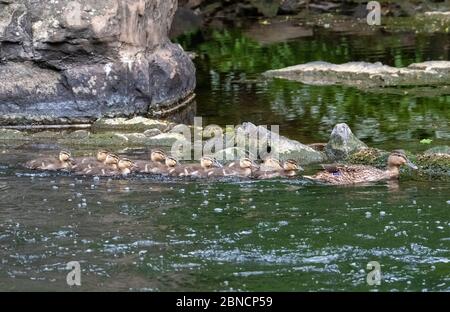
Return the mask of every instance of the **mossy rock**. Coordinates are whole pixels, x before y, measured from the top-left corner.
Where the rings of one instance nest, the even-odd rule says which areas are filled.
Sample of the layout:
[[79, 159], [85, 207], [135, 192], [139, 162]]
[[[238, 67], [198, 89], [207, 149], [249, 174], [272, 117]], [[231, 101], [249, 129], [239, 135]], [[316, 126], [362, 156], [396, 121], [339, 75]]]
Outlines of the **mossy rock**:
[[113, 131], [143, 132], [150, 129], [157, 129], [162, 132], [167, 130], [170, 125], [169, 122], [151, 119], [139, 116], [130, 119], [124, 118], [104, 118], [98, 119], [92, 126], [93, 131], [106, 131], [104, 130]]
[[119, 146], [126, 145], [128, 141], [126, 137], [123, 137], [114, 132], [103, 132], [101, 133], [94, 133], [82, 139], [78, 138], [73, 138], [67, 137], [61, 140], [61, 143], [71, 146], [75, 146], [79, 145], [101, 147], [106, 147], [108, 148], [112, 146]]
[[424, 152], [425, 155], [432, 155], [436, 154], [440, 155], [441, 154], [450, 155], [450, 146], [436, 146], [429, 149]]
[[365, 148], [354, 153], [348, 156], [344, 161], [353, 164], [360, 164], [373, 166], [379, 168], [385, 168], [386, 164], [389, 153], [385, 151], [379, 149], [373, 148]]
[[418, 170], [418, 175], [422, 177], [434, 178], [438, 178], [446, 180], [450, 180], [450, 154], [422, 154], [415, 157], [415, 164], [419, 166], [420, 170]]
[[9, 129], [0, 129], [0, 140], [24, 140], [28, 138], [26, 134], [27, 133], [25, 133], [21, 131]]

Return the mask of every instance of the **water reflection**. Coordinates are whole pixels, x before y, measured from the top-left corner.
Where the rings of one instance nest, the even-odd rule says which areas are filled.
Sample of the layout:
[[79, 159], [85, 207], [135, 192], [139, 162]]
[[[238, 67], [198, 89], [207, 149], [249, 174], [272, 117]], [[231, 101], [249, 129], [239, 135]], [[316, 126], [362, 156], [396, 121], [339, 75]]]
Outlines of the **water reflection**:
[[206, 118], [206, 122], [220, 125], [233, 124], [249, 121], [259, 124], [279, 124], [282, 134], [306, 143], [326, 141], [333, 126], [339, 122], [347, 122], [359, 137], [370, 144], [388, 149], [405, 146], [412, 150], [421, 149], [418, 143], [422, 138], [431, 138], [438, 144], [450, 144], [450, 96], [441, 93], [441, 88], [436, 91], [422, 90], [415, 93], [405, 89], [391, 90], [387, 92], [366, 92], [353, 88], [337, 86], [309, 86], [282, 80], [261, 80], [260, 74], [266, 70], [319, 60], [340, 63], [351, 61], [361, 61], [378, 62], [399, 67], [427, 60], [448, 59], [448, 35], [385, 34], [381, 35], [362, 36], [315, 31], [314, 37], [308, 37], [267, 45], [259, 43], [245, 36], [240, 30], [230, 31], [210, 31], [179, 40], [187, 49], [196, 51], [199, 55], [196, 61], [198, 81], [198, 114]]

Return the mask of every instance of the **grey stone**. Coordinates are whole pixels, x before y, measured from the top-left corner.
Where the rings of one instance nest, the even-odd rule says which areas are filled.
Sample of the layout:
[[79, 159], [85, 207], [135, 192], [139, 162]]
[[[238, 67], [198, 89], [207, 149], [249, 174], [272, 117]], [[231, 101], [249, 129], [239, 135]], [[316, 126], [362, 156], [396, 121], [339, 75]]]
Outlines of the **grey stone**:
[[[294, 159], [300, 164], [304, 165], [322, 162], [326, 160], [325, 154], [297, 141], [289, 139], [269, 130], [263, 126], [257, 126], [249, 122], [245, 122], [236, 129], [236, 142], [237, 146], [252, 151], [257, 151], [258, 155], [250, 155], [250, 157], [255, 158], [258, 156], [262, 159], [270, 153], [277, 155], [281, 159]], [[264, 149], [270, 146], [270, 150]]]
[[354, 86], [365, 89], [373, 87], [406, 86], [450, 85], [450, 61], [432, 61], [412, 64], [404, 68], [397, 68], [381, 64], [382, 63], [352, 62], [341, 64], [333, 64], [320, 61], [297, 65], [280, 69], [267, 71], [263, 75], [267, 77], [273, 77], [299, 81], [306, 84], [321, 85], [329, 85], [338, 84]]
[[244, 149], [236, 147], [229, 147], [222, 150], [218, 151], [213, 154], [213, 157], [220, 161], [228, 161], [237, 160], [241, 158], [246, 156], [246, 152]]
[[429, 149], [424, 152], [424, 155], [450, 155], [450, 146], [436, 146]]
[[120, 130], [132, 132], [143, 132], [150, 129], [156, 129], [160, 131], [164, 131], [169, 126], [168, 122], [152, 119], [147, 118], [138, 116], [130, 119], [125, 118], [121, 117], [115, 118], [102, 118], [93, 123], [93, 129], [98, 130]]
[[349, 126], [345, 123], [341, 123], [334, 126], [329, 141], [325, 147], [325, 152], [328, 157], [333, 160], [339, 160], [345, 158], [351, 154], [363, 149], [367, 148], [367, 145], [358, 139], [352, 132]]

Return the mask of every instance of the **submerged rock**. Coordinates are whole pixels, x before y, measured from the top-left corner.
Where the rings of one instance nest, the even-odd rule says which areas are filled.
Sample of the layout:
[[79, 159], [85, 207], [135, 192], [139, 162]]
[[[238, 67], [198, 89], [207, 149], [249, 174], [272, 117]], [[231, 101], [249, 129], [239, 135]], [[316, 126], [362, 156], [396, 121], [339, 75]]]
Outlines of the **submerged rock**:
[[302, 64], [275, 70], [270, 70], [262, 74], [267, 77], [273, 77], [299, 81], [306, 84], [325, 85], [341, 84], [363, 88], [397, 86], [417, 86], [440, 85], [450, 85], [450, 61], [432, 61], [412, 64], [404, 68], [397, 68], [381, 64], [382, 63], [352, 62], [341, 64], [335, 64], [319, 61]]
[[363, 149], [367, 148], [367, 145], [358, 139], [352, 132], [349, 126], [344, 123], [340, 123], [335, 126], [332, 131], [329, 141], [325, 147], [325, 153], [330, 159], [335, 160], [343, 159], [349, 155]]
[[161, 132], [165, 131], [169, 127], [170, 123], [169, 122], [141, 117], [138, 116], [130, 119], [124, 118], [102, 118], [93, 123], [92, 128], [97, 131], [100, 130], [117, 131], [121, 130], [131, 132], [143, 132], [147, 130], [157, 129]]
[[450, 146], [436, 146], [429, 149], [424, 152], [424, 155], [450, 155]]

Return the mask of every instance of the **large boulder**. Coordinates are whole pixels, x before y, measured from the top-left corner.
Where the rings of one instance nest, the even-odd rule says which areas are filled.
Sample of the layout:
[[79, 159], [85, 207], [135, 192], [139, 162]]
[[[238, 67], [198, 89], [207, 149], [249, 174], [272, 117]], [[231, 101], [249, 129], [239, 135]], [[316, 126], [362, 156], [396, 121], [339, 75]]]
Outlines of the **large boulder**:
[[329, 141], [325, 147], [325, 151], [328, 157], [333, 160], [339, 160], [345, 158], [351, 154], [363, 149], [367, 148], [367, 145], [358, 139], [352, 132], [349, 126], [345, 123], [341, 123], [334, 126]]
[[0, 123], [21, 123], [84, 122], [103, 116], [115, 117], [150, 113], [175, 106], [192, 92], [195, 86], [195, 68], [189, 57], [180, 46], [169, 41], [168, 34], [177, 5], [177, 0], [75, 0], [44, 1], [24, 0], [2, 0], [0, 6]]
[[296, 160], [299, 164], [304, 165], [322, 162], [326, 160], [325, 154], [310, 147], [295, 140], [292, 140], [280, 135], [271, 128], [270, 130], [264, 126], [257, 126], [249, 122], [245, 122], [236, 129], [235, 139], [237, 146], [251, 152], [250, 156], [254, 158], [263, 158], [270, 154], [279, 157], [281, 160], [292, 159]]

